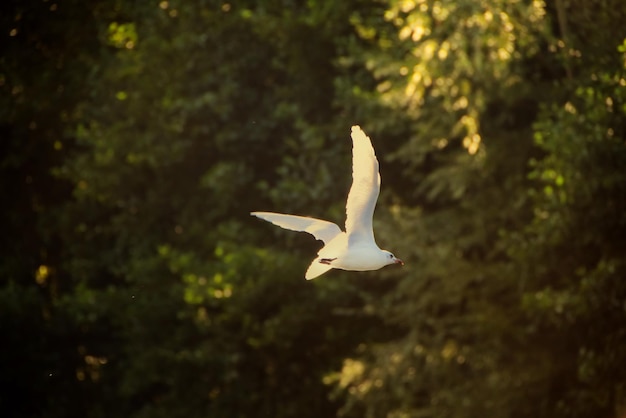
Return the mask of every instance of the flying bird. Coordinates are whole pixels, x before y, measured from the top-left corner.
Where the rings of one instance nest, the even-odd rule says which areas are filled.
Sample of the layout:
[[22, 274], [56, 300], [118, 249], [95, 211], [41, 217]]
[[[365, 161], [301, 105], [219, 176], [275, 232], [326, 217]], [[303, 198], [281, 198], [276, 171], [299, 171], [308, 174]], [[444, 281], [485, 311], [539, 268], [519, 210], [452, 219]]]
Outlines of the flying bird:
[[390, 252], [379, 248], [374, 239], [373, 226], [373, 215], [380, 188], [379, 165], [370, 139], [359, 126], [351, 126], [353, 164], [352, 170], [353, 182], [347, 198], [345, 232], [334, 223], [314, 218], [269, 212], [250, 212], [253, 215], [285, 229], [309, 233], [325, 244], [309, 267], [305, 275], [306, 280], [314, 279], [331, 269], [358, 271], [377, 270], [387, 265], [394, 264], [404, 265], [403, 261], [396, 257]]

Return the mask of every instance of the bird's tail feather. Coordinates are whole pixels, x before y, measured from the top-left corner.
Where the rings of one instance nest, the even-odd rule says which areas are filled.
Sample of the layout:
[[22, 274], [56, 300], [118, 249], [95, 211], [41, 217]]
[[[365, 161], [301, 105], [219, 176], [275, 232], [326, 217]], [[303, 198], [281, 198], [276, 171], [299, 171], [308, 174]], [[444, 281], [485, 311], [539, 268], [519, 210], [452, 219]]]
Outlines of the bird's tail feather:
[[312, 262], [307, 271], [305, 275], [306, 280], [311, 280], [323, 274], [329, 270], [333, 268], [330, 264], [325, 264], [320, 262], [320, 258], [318, 257]]

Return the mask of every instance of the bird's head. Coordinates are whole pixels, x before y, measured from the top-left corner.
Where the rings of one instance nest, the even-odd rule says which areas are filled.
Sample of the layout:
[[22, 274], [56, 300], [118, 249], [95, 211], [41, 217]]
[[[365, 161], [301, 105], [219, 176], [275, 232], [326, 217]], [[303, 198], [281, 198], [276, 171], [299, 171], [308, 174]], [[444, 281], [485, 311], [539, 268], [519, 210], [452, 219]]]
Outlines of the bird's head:
[[393, 264], [397, 264], [404, 265], [404, 262], [400, 259], [394, 256], [391, 252], [384, 250], [381, 251], [385, 254], [385, 256], [387, 261], [387, 265]]

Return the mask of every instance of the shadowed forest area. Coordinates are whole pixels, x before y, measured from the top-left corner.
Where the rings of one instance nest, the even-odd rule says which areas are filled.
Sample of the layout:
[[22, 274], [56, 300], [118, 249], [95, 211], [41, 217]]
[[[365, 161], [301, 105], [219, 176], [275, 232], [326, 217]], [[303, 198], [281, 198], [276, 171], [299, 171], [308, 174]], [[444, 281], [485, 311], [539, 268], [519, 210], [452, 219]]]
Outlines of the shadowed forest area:
[[[263, 418], [457, 418], [626, 417], [626, 3], [622, 0], [306, 0], [209, 1], [3, 0], [0, 5], [0, 181], [3, 196], [0, 243], [0, 415], [4, 417]], [[380, 162], [382, 189], [374, 219], [377, 241], [407, 264], [366, 273], [332, 271], [311, 282], [303, 274], [321, 244], [308, 235], [281, 230], [248, 215], [251, 210], [264, 210], [312, 216], [344, 225], [345, 200], [351, 181], [351, 126], [358, 123], [370, 135]]]

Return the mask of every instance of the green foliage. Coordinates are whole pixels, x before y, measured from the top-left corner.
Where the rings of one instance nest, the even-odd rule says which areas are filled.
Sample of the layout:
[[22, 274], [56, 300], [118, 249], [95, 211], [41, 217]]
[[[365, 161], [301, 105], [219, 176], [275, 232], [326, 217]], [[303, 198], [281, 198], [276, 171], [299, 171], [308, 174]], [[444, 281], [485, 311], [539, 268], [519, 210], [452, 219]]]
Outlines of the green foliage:
[[[622, 416], [626, 408], [625, 304], [626, 136], [626, 8], [621, 0], [523, 1], [473, 0], [245, 2], [40, 2], [35, 0], [4, 3], [0, 20], [5, 40], [0, 60], [1, 183], [5, 194], [0, 269], [0, 320], [4, 337], [0, 405], [6, 416], [259, 417], [553, 417]], [[310, 283], [302, 278], [318, 246], [309, 236], [289, 233], [251, 219], [250, 210], [271, 210], [321, 217], [341, 223], [350, 179], [350, 125], [359, 123], [371, 135], [381, 163], [383, 189], [375, 219], [377, 239], [408, 263], [404, 268], [365, 273], [333, 272]]]
[[620, 279], [625, 275], [623, 258], [624, 250], [623, 238], [626, 224], [625, 187], [622, 175], [626, 162], [624, 140], [626, 113], [622, 71], [609, 75], [599, 70], [590, 84], [578, 86], [567, 103], [545, 109], [536, 125], [535, 140], [547, 156], [534, 164], [531, 176], [541, 184], [533, 193], [534, 217], [526, 232], [525, 244], [515, 255], [518, 263], [526, 263], [530, 266], [524, 278], [527, 285], [522, 304], [536, 326], [533, 334], [549, 333], [559, 335], [562, 342], [567, 341], [567, 346], [544, 348], [562, 373], [573, 374], [569, 384], [555, 390], [558, 412], [570, 416], [586, 416], [599, 410], [607, 414], [620, 407], [624, 374], [615, 370], [615, 364], [621, 364], [626, 358], [626, 351], [616, 342], [624, 338], [623, 316], [626, 288]]
[[[559, 40], [559, 32], [550, 35], [550, 21], [558, 22], [557, 12], [537, 2], [529, 4], [492, 1], [488, 2], [392, 2], [385, 15], [397, 28], [397, 41], [387, 32], [379, 38], [381, 45], [390, 41], [394, 47], [367, 56], [381, 98], [391, 110], [408, 115], [413, 135], [398, 150], [393, 159], [403, 165], [403, 176], [391, 210], [396, 228], [409, 233], [394, 237], [398, 252], [420, 267], [404, 273], [395, 290], [387, 295], [378, 312], [390, 324], [403, 326], [405, 335], [389, 343], [374, 345], [345, 363], [337, 391], [348, 394], [343, 416], [609, 416], [622, 410], [624, 373], [614, 368], [624, 362], [624, 350], [616, 342], [624, 337], [623, 274], [624, 197], [623, 64], [617, 51], [623, 32], [599, 50], [593, 45], [607, 41], [604, 30], [592, 38]], [[595, 25], [583, 10], [590, 6], [579, 4], [567, 18], [567, 32], [580, 33]], [[599, 13], [605, 25], [614, 27], [625, 9], [613, 2], [614, 9], [604, 9]]]

